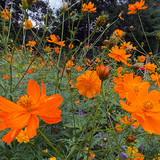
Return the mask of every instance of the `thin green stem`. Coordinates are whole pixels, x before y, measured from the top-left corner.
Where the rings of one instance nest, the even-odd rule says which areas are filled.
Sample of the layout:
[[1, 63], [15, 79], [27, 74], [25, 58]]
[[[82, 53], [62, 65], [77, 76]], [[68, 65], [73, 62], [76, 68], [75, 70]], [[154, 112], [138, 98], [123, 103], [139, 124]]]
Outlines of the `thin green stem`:
[[131, 33], [134, 39], [140, 48], [147, 54], [147, 53], [139, 43], [135, 37], [132, 31], [131, 32]]
[[72, 90], [69, 83], [69, 77], [68, 79], [68, 84], [70, 95], [70, 99], [71, 103], [72, 113], [74, 125], [75, 141], [75, 143], [77, 143], [76, 132], [76, 127], [75, 118], [73, 106], [73, 101]]
[[89, 156], [89, 153], [92, 141], [94, 131], [95, 127], [96, 120], [98, 112], [100, 101], [102, 95], [102, 91], [103, 81], [101, 81], [101, 85], [100, 94], [98, 99], [98, 103], [96, 109], [96, 111], [94, 119], [91, 133], [91, 137], [90, 137], [88, 151], [87, 156], [87, 160], [88, 160]]
[[138, 16], [142, 29], [144, 35], [148, 46], [150, 51], [151, 53], [152, 51], [149, 43], [145, 32], [143, 26], [139, 13], [138, 12]]
[[39, 134], [40, 133], [48, 143], [55, 151], [63, 160], [66, 158], [63, 158], [63, 157], [58, 151], [47, 138], [41, 131], [38, 127]]
[[59, 72], [59, 64], [61, 56], [62, 50], [62, 43], [64, 30], [64, 11], [63, 13], [63, 17], [62, 26], [61, 39], [61, 44], [60, 51], [57, 64], [58, 71], [57, 72], [57, 77], [56, 81], [55, 94], [57, 91], [58, 84], [59, 78], [58, 79]]
[[[90, 23], [89, 12], [88, 13], [88, 37], [91, 37], [90, 36]], [[89, 44], [89, 38], [88, 39], [88, 46]]]
[[158, 54], [159, 46], [159, 38], [157, 41], [157, 47], [156, 54]]

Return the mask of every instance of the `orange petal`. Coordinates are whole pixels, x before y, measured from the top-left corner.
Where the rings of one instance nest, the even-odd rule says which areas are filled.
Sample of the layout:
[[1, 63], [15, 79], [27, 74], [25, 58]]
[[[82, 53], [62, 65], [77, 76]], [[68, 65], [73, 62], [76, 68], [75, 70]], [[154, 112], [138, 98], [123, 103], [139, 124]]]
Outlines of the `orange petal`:
[[34, 104], [36, 104], [38, 101], [40, 97], [40, 88], [37, 82], [36, 82], [32, 80], [31, 79], [28, 83], [27, 89], [27, 93], [30, 97], [31, 96], [32, 99]]
[[14, 111], [16, 112], [9, 113], [6, 121], [7, 121], [6, 123], [9, 128], [14, 129], [18, 129], [22, 128], [21, 129], [27, 125], [31, 115], [31, 112], [26, 112], [22, 111], [20, 112]]
[[44, 82], [41, 82], [41, 95], [45, 95], [45, 91]]
[[21, 130], [22, 129], [13, 129], [9, 131], [6, 135], [2, 137], [2, 141], [7, 142], [7, 144], [8, 146], [19, 133]]
[[30, 118], [27, 125], [27, 134], [28, 138], [32, 138], [37, 135], [36, 129], [39, 127], [39, 120], [37, 116], [32, 114], [30, 117]]
[[53, 110], [60, 106], [60, 104], [61, 104], [63, 99], [61, 98], [63, 97], [57, 94], [56, 94], [54, 95], [53, 95], [49, 97], [47, 102], [43, 103], [43, 104], [35, 110], [38, 111], [38, 115], [41, 116], [45, 116], [51, 113], [52, 112], [53, 114]]
[[22, 110], [22, 107], [21, 107], [14, 103], [2, 97], [0, 97], [0, 108], [2, 111], [11, 112], [17, 110]]

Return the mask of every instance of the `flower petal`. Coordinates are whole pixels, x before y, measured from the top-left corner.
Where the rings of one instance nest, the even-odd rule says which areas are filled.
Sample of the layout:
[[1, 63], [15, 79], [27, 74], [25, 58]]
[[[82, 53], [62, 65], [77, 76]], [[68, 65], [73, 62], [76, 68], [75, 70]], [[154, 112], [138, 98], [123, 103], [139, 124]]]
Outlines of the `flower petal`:
[[32, 138], [37, 135], [36, 129], [39, 127], [39, 120], [37, 116], [32, 114], [30, 117], [29, 121], [28, 119], [27, 130], [27, 134], [28, 138]]
[[27, 89], [27, 93], [30, 97], [31, 96], [33, 102], [35, 105], [38, 101], [40, 97], [40, 88], [37, 82], [36, 82], [32, 80], [31, 79], [28, 83]]
[[8, 146], [19, 133], [21, 130], [22, 129], [13, 129], [9, 131], [6, 135], [2, 137], [2, 141], [7, 142], [7, 144]]

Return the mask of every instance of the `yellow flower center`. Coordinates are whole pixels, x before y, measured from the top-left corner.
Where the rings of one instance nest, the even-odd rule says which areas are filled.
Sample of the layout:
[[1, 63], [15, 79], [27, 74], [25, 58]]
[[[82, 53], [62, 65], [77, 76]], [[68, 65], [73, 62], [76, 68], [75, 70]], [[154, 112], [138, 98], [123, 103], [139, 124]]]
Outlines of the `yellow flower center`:
[[18, 102], [17, 100], [17, 104], [22, 107], [27, 109], [28, 111], [32, 111], [32, 106], [31, 108], [32, 104], [32, 100], [30, 96], [26, 95], [25, 95], [21, 97], [20, 97]]
[[138, 86], [140, 85], [136, 85], [134, 88], [135, 93], [138, 94], [138, 92], [142, 89]]
[[144, 111], [149, 110], [150, 110], [154, 107], [153, 106], [152, 102], [148, 101], [144, 101], [146, 102], [143, 102], [143, 109]]

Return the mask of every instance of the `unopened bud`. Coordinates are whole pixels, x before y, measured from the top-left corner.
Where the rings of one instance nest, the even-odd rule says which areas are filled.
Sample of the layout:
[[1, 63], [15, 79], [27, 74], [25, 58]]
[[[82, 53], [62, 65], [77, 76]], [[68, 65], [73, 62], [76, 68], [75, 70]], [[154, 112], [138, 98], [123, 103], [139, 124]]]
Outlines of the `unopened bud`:
[[131, 32], [133, 30], [133, 26], [131, 26], [129, 28]]
[[128, 135], [127, 140], [129, 142], [134, 142], [135, 138], [133, 135]]

